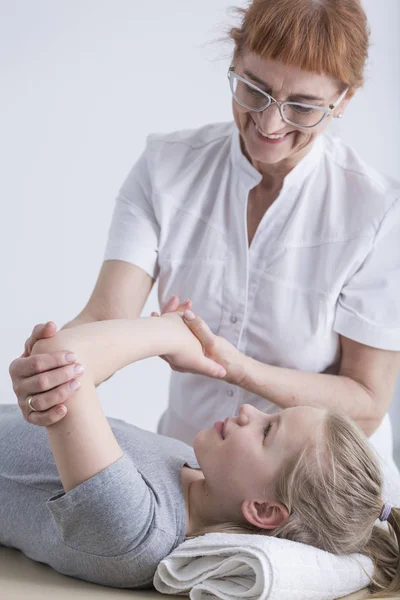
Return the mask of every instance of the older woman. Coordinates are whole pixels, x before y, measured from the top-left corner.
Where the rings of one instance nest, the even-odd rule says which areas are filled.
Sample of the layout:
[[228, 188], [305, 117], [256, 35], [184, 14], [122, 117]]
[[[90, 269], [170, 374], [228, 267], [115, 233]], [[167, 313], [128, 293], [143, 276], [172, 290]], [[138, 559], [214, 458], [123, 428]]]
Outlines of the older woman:
[[[233, 99], [233, 122], [212, 124], [193, 130], [149, 136], [145, 150], [126, 179], [117, 200], [103, 266], [94, 291], [86, 307], [67, 327], [98, 320], [138, 316], [155, 280], [159, 282], [159, 303], [164, 306], [171, 295], [190, 297], [214, 334], [208, 361], [192, 365], [189, 374], [172, 373], [169, 407], [160, 421], [159, 432], [192, 443], [197, 432], [229, 414], [236, 415], [244, 402], [271, 414], [282, 408], [304, 405], [342, 410], [358, 423], [384, 456], [391, 457], [391, 431], [388, 411], [399, 366], [400, 336], [400, 185], [367, 166], [349, 146], [325, 133], [331, 120], [344, 116], [347, 104], [361, 84], [368, 47], [368, 25], [359, 0], [256, 0], [243, 12], [241, 26], [231, 29], [234, 51], [228, 77]], [[36, 327], [22, 356], [10, 368], [19, 403], [28, 421], [44, 426], [61, 419], [68, 405], [73, 369], [60, 354], [44, 354], [40, 359], [28, 356], [35, 340], [55, 334], [54, 323]], [[226, 354], [236, 350], [234, 371]], [[215, 363], [225, 366], [222, 376]], [[177, 298], [168, 308], [176, 309]]]

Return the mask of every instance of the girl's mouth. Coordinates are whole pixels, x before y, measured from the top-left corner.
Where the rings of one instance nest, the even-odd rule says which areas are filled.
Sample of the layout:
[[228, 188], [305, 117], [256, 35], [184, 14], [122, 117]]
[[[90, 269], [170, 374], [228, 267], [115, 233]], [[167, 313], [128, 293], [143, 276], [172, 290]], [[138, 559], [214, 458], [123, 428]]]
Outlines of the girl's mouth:
[[224, 422], [220, 421], [218, 421], [214, 423], [214, 427], [217, 431], [222, 439], [224, 439], [223, 433], [224, 427]]

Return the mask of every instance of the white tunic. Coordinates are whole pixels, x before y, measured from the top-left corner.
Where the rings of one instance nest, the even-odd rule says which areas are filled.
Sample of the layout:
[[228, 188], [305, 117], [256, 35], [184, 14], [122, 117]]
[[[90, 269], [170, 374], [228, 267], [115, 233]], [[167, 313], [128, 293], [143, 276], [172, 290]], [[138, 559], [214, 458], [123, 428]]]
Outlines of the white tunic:
[[[317, 138], [308, 154], [286, 177], [279, 196], [266, 212], [248, 248], [246, 213], [248, 194], [263, 178], [241, 152], [239, 133], [234, 122], [207, 125], [199, 129], [149, 135], [145, 150], [129, 174], [117, 199], [104, 260], [116, 259], [136, 264], [159, 281], [160, 306], [173, 294], [192, 299], [194, 308], [216, 333], [226, 338], [242, 352], [264, 363], [318, 373], [337, 373], [340, 359], [339, 334], [373, 347], [400, 351], [400, 185], [364, 163], [355, 152], [339, 139], [323, 134]], [[173, 372], [170, 386], [170, 403], [159, 424], [159, 432], [191, 443], [196, 432], [230, 415], [236, 415], [241, 404], [249, 403], [266, 412], [276, 412], [278, 407], [265, 399], [220, 380]], [[389, 456], [392, 452], [390, 423], [388, 415], [373, 437], [381, 454]]]

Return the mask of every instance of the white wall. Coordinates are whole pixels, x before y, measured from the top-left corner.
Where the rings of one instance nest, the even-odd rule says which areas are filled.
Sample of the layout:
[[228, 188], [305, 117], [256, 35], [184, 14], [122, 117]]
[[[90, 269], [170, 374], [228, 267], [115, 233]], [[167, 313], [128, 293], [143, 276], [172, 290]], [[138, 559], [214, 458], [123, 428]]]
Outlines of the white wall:
[[[34, 324], [52, 319], [60, 326], [77, 314], [89, 297], [99, 271], [116, 192], [142, 149], [148, 132], [167, 131], [231, 119], [230, 96], [226, 75], [231, 45], [210, 43], [223, 34], [223, 26], [233, 22], [226, 9], [233, 3], [226, 0], [204, 0], [200, 3], [183, 0], [154, 0], [150, 3], [127, 0], [0, 0], [0, 58], [1, 80], [0, 107], [0, 196], [0, 261], [1, 287], [0, 402], [15, 402], [7, 370], [10, 361], [22, 352], [24, 341]], [[373, 42], [367, 85], [352, 102], [340, 126], [340, 133], [371, 164], [390, 175], [399, 177], [400, 122], [397, 102], [400, 91], [400, 4], [397, 0], [363, 1], [371, 22]], [[167, 401], [168, 368], [160, 359], [154, 359], [129, 367], [101, 387], [100, 393], [105, 412], [153, 430]], [[154, 291], [144, 310], [145, 315], [157, 307]], [[396, 422], [400, 423], [399, 401], [391, 409]]]

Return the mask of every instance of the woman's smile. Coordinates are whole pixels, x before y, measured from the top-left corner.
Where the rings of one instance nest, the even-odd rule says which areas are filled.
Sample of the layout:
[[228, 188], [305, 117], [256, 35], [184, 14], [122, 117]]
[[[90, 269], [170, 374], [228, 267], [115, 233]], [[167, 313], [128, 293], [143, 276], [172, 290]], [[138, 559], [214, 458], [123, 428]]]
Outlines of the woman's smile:
[[265, 143], [274, 144], [284, 143], [293, 132], [289, 132], [284, 134], [280, 134], [279, 138], [275, 136], [279, 135], [274, 133], [274, 137], [268, 136], [261, 133], [256, 123], [253, 120], [253, 131], [254, 131], [257, 138], [258, 139]]

